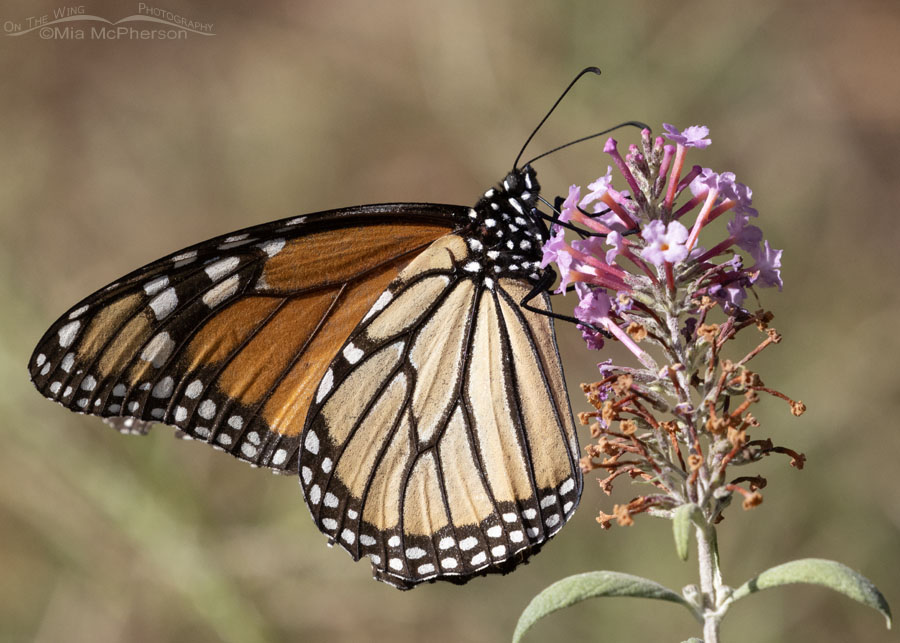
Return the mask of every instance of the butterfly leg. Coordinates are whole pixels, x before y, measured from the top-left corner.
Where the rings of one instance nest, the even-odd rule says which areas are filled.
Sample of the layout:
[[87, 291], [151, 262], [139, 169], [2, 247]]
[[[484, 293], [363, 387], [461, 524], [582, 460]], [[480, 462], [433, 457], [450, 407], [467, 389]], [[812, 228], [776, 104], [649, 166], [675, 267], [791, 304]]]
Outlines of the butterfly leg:
[[560, 314], [534, 307], [528, 303], [532, 300], [539, 294], [548, 290], [556, 278], [556, 274], [554, 270], [550, 268], [546, 268], [539, 280], [534, 286], [528, 294], [523, 297], [519, 304], [523, 308], [529, 311], [552, 318], [582, 326], [600, 333], [607, 338], [613, 337], [609, 332], [603, 329], [582, 321], [574, 317]]
[[581, 237], [596, 236], [605, 237], [607, 233], [602, 233], [587, 231], [580, 228], [567, 222], [562, 221], [559, 217], [561, 216], [559, 209], [561, 200], [558, 196], [556, 206], [552, 205], [541, 196], [537, 197], [545, 204], [553, 210], [554, 214], [549, 215], [535, 208], [534, 211], [540, 218], [554, 224], [575, 232]]

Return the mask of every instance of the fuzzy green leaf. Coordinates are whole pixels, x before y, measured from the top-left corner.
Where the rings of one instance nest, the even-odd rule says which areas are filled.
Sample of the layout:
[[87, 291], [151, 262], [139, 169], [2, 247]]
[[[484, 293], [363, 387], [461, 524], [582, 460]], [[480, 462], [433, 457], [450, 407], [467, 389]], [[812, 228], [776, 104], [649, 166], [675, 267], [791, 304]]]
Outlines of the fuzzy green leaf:
[[679, 506], [673, 513], [673, 533], [678, 556], [684, 561], [688, 560], [690, 533], [694, 518], [699, 515], [702, 515], [700, 509], [696, 504], [690, 503]]
[[861, 603], [879, 611], [886, 619], [888, 630], [891, 626], [891, 611], [885, 598], [872, 582], [847, 566], [837, 562], [823, 559], [801, 559], [782, 564], [765, 571], [745, 583], [732, 594], [731, 600], [735, 601], [756, 592], [770, 588], [793, 583], [806, 583], [824, 586], [843, 594]]
[[692, 606], [678, 594], [651, 580], [623, 573], [607, 571], [599, 571], [574, 575], [554, 583], [535, 596], [520, 616], [513, 637], [513, 643], [518, 643], [526, 632], [535, 622], [551, 613], [589, 598], [625, 596], [665, 600], [683, 605], [702, 622]]

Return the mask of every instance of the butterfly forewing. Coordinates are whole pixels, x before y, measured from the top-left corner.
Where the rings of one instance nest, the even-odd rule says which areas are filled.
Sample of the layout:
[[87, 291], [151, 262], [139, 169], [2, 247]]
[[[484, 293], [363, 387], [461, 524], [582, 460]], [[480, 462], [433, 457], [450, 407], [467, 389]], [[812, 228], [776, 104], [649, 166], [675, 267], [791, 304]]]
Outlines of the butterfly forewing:
[[307, 410], [326, 367], [349, 334], [398, 273], [437, 238], [465, 223], [466, 208], [413, 204], [392, 204], [331, 211], [267, 224], [204, 242], [146, 266], [79, 303], [47, 332], [32, 356], [30, 371], [40, 392], [73, 410], [103, 416], [121, 431], [145, 433], [151, 421], [174, 425], [195, 439], [205, 440], [245, 460], [277, 469], [296, 469], [296, 451]]
[[[301, 486], [318, 527], [355, 557], [369, 556], [377, 578], [405, 589], [434, 578], [464, 582], [478, 573], [509, 570], [535, 552], [570, 516], [582, 491], [575, 432], [550, 318], [519, 307], [534, 283], [525, 274], [537, 265], [535, 253], [497, 253], [493, 248], [512, 240], [515, 252], [528, 245], [528, 235], [515, 235], [514, 210], [503, 225], [503, 208], [483, 204], [475, 215], [491, 217], [494, 238], [451, 234], [440, 239], [401, 272], [349, 338], [324, 375], [307, 419], [300, 456]], [[536, 300], [539, 308], [550, 310], [545, 293]]]

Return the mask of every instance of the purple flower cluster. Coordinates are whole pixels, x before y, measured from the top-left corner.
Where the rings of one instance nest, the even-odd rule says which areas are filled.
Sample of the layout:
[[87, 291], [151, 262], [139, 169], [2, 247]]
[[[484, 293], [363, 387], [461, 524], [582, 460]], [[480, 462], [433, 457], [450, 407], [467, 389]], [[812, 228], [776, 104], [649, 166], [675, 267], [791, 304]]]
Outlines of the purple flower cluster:
[[[710, 146], [709, 129], [697, 125], [681, 131], [666, 123], [664, 140], [643, 129], [640, 142], [621, 154], [614, 139], [607, 140], [604, 150], [611, 160], [605, 173], [585, 189], [571, 185], [543, 250], [543, 266], [554, 265], [560, 273], [559, 293], [574, 291], [579, 299], [573, 313], [589, 349], [600, 349], [607, 337], [626, 345], [641, 364], [625, 365], [608, 360], [598, 364], [599, 380], [581, 385], [591, 409], [577, 414], [580, 423], [589, 427], [591, 439], [578, 463], [582, 472], [605, 471], [599, 487], [610, 495], [617, 480], [641, 484], [641, 493], [625, 504], [614, 504], [611, 514], [601, 510], [596, 520], [604, 528], [633, 525], [639, 513], [667, 518], [695, 528], [702, 573], [703, 605], [721, 606], [714, 552], [715, 526], [736, 497], [746, 511], [760, 504], [767, 481], [761, 475], [734, 475], [734, 468], [756, 463], [773, 453], [789, 456], [791, 466], [802, 469], [806, 456], [758, 435], [761, 424], [754, 407], [766, 394], [787, 403], [793, 416], [803, 415], [806, 405], [780, 392], [751, 368], [750, 361], [783, 338], [770, 324], [773, 314], [761, 308], [753, 295], [758, 288], [781, 287], [781, 251], [773, 249], [756, 224], [759, 214], [752, 204], [752, 191], [732, 174], [685, 163], [687, 155]], [[755, 347], [742, 351], [743, 342], [731, 342], [741, 332], [759, 337]]]
[[[642, 130], [641, 145], [631, 145], [623, 159], [615, 139], [609, 138], [604, 148], [612, 162], [604, 175], [588, 185], [586, 195], [578, 185], [571, 185], [558, 219], [584, 229], [583, 239], [567, 242], [564, 228], [554, 223], [549, 241], [543, 246], [543, 265], [555, 264], [561, 276], [558, 292], [565, 293], [573, 286], [580, 300], [574, 312], [590, 348], [602, 347], [601, 330], [623, 342], [647, 368], [655, 364], [625, 329], [645, 322], [661, 309], [679, 309], [679, 331], [687, 336], [696, 331], [703, 301], [714, 301], [730, 316], [747, 316], [744, 304], [749, 292], [758, 287], [782, 287], [780, 271], [782, 250], [772, 249], [760, 229], [749, 222], [759, 214], [752, 206], [752, 191], [730, 172], [719, 173], [696, 165], [685, 172], [685, 157], [690, 148], [703, 149], [711, 143], [705, 126], [691, 126], [682, 131], [669, 124], [664, 124], [665, 137], [652, 138], [649, 130]], [[724, 213], [730, 213], [725, 238], [719, 238], [706, 249], [698, 244], [701, 232]], [[624, 181], [623, 190], [614, 188], [614, 178]]]

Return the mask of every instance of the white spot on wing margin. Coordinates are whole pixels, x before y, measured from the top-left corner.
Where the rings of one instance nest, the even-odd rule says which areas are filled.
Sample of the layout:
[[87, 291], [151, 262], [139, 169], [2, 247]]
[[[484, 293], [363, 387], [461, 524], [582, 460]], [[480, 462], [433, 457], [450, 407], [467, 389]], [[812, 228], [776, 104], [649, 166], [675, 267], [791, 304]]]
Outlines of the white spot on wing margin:
[[325, 375], [324, 375], [317, 391], [316, 402], [318, 405], [330, 391], [332, 388], [334, 381], [333, 369], [329, 368]]
[[149, 305], [153, 311], [157, 320], [161, 320], [167, 317], [177, 307], [178, 299], [174, 288], [170, 287], [159, 294], [150, 301]]
[[279, 238], [260, 244], [259, 246], [269, 257], [273, 257], [279, 253], [285, 246], [285, 239]]
[[144, 361], [150, 362], [154, 367], [159, 368], [165, 364], [175, 347], [175, 343], [170, 337], [168, 332], [163, 331], [152, 338], [142, 352], [140, 357]]
[[208, 307], [213, 308], [234, 295], [238, 288], [240, 281], [239, 275], [233, 275], [219, 283], [203, 295], [202, 300]]
[[350, 343], [343, 349], [343, 354], [347, 361], [351, 364], [355, 364], [361, 359], [364, 354], [362, 350], [358, 348], [352, 343]]
[[64, 348], [70, 346], [74, 340], [81, 325], [81, 321], [74, 321], [65, 325], [58, 330], [59, 340], [60, 346]]
[[393, 296], [391, 292], [387, 290], [385, 290], [376, 301], [364, 317], [362, 321], [365, 321], [378, 312], [379, 312], [392, 300]]
[[314, 431], [310, 430], [307, 434], [304, 443], [304, 447], [313, 454], [317, 454], [319, 450], [319, 440], [317, 435]]
[[212, 281], [217, 281], [234, 270], [239, 264], [241, 260], [237, 257], [230, 257], [214, 262], [205, 267], [205, 272]]

